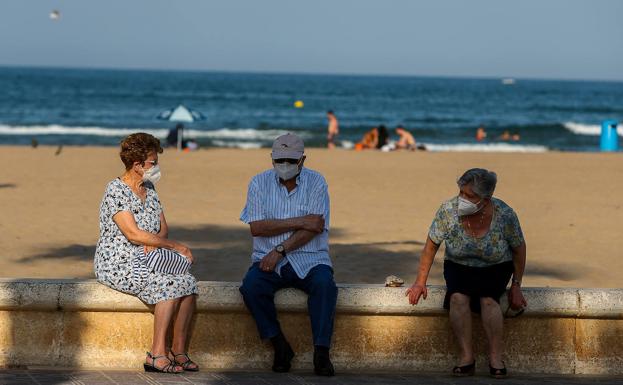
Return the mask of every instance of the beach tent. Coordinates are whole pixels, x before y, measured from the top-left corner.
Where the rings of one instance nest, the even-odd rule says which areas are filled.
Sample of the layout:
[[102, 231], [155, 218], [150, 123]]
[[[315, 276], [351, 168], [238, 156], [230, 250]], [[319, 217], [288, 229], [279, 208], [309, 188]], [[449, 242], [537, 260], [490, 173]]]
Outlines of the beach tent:
[[[179, 123], [190, 123], [201, 120], [205, 120], [205, 116], [199, 112], [195, 110], [186, 107], [180, 104], [180, 105], [174, 108], [166, 110], [162, 112], [158, 115], [158, 119], [163, 120]], [[183, 131], [184, 130], [180, 129], [177, 136], [177, 149], [181, 151], [182, 143]]]

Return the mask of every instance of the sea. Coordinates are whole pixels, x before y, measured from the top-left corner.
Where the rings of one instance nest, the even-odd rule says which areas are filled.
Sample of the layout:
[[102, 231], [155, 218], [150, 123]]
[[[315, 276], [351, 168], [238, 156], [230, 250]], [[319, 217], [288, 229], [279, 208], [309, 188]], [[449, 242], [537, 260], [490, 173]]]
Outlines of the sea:
[[[229, 147], [242, 149], [269, 147], [274, 138], [283, 133], [292, 132], [301, 136], [308, 147], [326, 147], [326, 110], [334, 110], [340, 127], [339, 145], [350, 149], [371, 128], [384, 124], [393, 136], [394, 127], [401, 125], [411, 132], [417, 141], [431, 151], [498, 151], [503, 152], [599, 151], [601, 121], [612, 119], [623, 123], [623, 82], [476, 78], [453, 78], [406, 76], [362, 76], [295, 74], [134, 70], [70, 69], [0, 67], [0, 145], [42, 145], [116, 146], [123, 137], [134, 132], [148, 132], [164, 140], [175, 123], [156, 119], [160, 113], [182, 104], [203, 114], [206, 120], [185, 124], [184, 138], [195, 140], [202, 148]], [[476, 128], [483, 125], [488, 137], [479, 143], [475, 137]], [[519, 141], [504, 141], [499, 137], [505, 132], [519, 135]], [[618, 134], [623, 137], [623, 124], [619, 124]]]

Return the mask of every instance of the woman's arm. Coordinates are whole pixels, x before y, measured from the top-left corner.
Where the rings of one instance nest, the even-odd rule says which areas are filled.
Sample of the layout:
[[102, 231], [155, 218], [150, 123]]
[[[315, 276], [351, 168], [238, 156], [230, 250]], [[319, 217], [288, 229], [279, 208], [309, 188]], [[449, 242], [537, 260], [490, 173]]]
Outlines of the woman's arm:
[[164, 214], [164, 212], [161, 212], [160, 217], [160, 231], [158, 232], [158, 236], [162, 238], [168, 238], [168, 227]]
[[514, 273], [509, 293], [509, 302], [512, 309], [516, 310], [527, 306], [527, 302], [524, 297], [521, 291], [521, 284], [525, 270], [526, 258], [526, 245], [524, 241], [521, 245], [515, 248], [511, 248], [513, 256]]
[[423, 251], [421, 255], [417, 278], [413, 285], [406, 291], [405, 295], [409, 296], [409, 302], [413, 305], [417, 304], [420, 298], [420, 297], [427, 298], [427, 293], [426, 282], [436, 254], [439, 248], [439, 245], [434, 243], [428, 236]]
[[150, 246], [160, 248], [165, 248], [174, 250], [187, 257], [192, 263], [193, 259], [192, 254], [188, 247], [178, 242], [161, 237], [158, 235], [139, 229], [132, 214], [127, 211], [119, 211], [113, 216], [113, 220], [127, 239], [132, 243], [138, 245]]
[[513, 274], [513, 282], [517, 282], [521, 285], [522, 280], [525, 269], [527, 251], [526, 250], [526, 245], [524, 241], [519, 247], [515, 248], [511, 248], [513, 256], [514, 273]]

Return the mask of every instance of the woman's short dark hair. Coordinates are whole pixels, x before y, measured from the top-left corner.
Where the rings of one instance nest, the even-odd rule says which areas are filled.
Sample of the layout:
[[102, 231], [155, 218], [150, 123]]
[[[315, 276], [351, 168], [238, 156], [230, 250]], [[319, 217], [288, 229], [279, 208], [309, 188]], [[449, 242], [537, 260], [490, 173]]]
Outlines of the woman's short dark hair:
[[473, 192], [481, 198], [491, 198], [495, 189], [497, 181], [497, 176], [495, 172], [480, 168], [474, 168], [468, 170], [458, 179], [457, 184], [460, 187], [470, 184]]
[[123, 139], [120, 144], [121, 149], [120, 152], [120, 157], [126, 168], [127, 171], [132, 167], [135, 162], [144, 163], [150, 153], [162, 153], [163, 150], [160, 144], [160, 140], [152, 135], [145, 133], [134, 133]]

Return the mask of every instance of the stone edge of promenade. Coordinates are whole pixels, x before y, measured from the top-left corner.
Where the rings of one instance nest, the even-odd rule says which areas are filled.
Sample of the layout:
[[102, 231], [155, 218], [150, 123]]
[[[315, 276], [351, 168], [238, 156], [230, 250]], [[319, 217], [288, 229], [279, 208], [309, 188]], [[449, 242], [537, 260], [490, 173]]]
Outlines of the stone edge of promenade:
[[[0, 366], [49, 366], [79, 368], [139, 368], [144, 358], [144, 349], [151, 341], [153, 322], [149, 307], [134, 297], [110, 289], [92, 280], [0, 279]], [[519, 373], [598, 374], [623, 374], [623, 360], [620, 353], [623, 346], [623, 289], [531, 288], [524, 289], [530, 307], [522, 317], [505, 321], [506, 356], [512, 372]], [[443, 286], [430, 287], [428, 299], [415, 306], [408, 305], [404, 288], [386, 288], [381, 285], [340, 284], [334, 338], [333, 360], [342, 371], [367, 370], [442, 371], [452, 366], [456, 358], [456, 346], [446, 313], [441, 306], [445, 292]], [[194, 359], [205, 368], [222, 369], [250, 369], [269, 368], [272, 356], [269, 346], [260, 342], [254, 322], [245, 308], [235, 282], [199, 282], [200, 293], [191, 348]], [[306, 295], [296, 290], [283, 290], [275, 297], [283, 329], [297, 353], [292, 367], [308, 370], [312, 364], [311, 338], [306, 310]], [[474, 341], [480, 370], [486, 370], [486, 349], [483, 333], [475, 316]], [[506, 298], [502, 297], [502, 308], [506, 309]]]
[[[93, 280], [63, 279], [6, 279], [0, 279], [0, 310], [77, 311], [102, 311], [145, 312], [150, 308], [136, 298], [107, 288]], [[526, 288], [522, 289], [529, 304], [524, 316], [623, 319], [623, 289], [544, 288]], [[352, 314], [438, 315], [445, 313], [442, 306], [445, 289], [440, 286], [433, 286], [429, 288], [428, 298], [416, 306], [409, 305], [404, 294], [407, 287], [389, 288], [381, 285], [363, 284], [338, 284], [339, 290], [337, 312]], [[244, 305], [238, 291], [239, 283], [232, 282], [202, 281], [198, 283], [199, 291], [197, 312], [232, 311], [245, 311]], [[305, 294], [295, 289], [287, 289], [279, 292], [276, 298], [277, 307], [283, 311], [301, 312], [307, 309]], [[506, 299], [503, 295], [501, 307], [506, 308]]]

